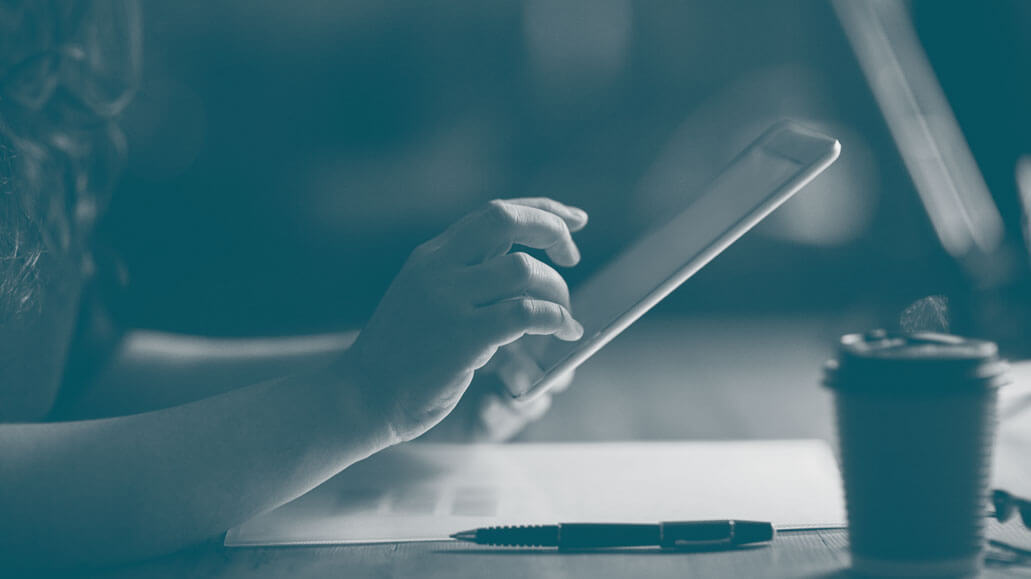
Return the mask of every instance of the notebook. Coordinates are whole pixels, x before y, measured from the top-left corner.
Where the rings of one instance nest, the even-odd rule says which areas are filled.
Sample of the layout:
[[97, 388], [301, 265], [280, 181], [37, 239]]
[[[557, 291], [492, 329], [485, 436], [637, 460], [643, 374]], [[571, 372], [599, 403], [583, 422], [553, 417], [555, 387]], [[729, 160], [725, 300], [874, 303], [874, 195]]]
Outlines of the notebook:
[[577, 521], [644, 522], [732, 518], [771, 521], [780, 529], [804, 527], [834, 527], [844, 525], [845, 517], [838, 466], [827, 444], [821, 441], [791, 440], [785, 441], [649, 442], [476, 445], [410, 444], [389, 449], [351, 467], [299, 499], [257, 517], [227, 532], [224, 545], [232, 547], [341, 544], [441, 540], [460, 530], [482, 526], [509, 524], [540, 524]]

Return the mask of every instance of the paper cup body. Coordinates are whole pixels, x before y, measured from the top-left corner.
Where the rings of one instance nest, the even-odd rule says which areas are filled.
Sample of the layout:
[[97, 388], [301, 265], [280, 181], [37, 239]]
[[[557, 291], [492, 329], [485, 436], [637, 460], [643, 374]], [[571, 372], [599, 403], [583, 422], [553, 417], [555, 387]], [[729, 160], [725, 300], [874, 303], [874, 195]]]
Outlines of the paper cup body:
[[[996, 417], [997, 388], [1005, 379], [1005, 365], [999, 359], [994, 344], [964, 340], [939, 344], [920, 342], [915, 346], [907, 339], [885, 346], [886, 350], [855, 348], [857, 337], [844, 341], [838, 359], [829, 363], [826, 383], [834, 392], [853, 569], [862, 574], [876, 576], [962, 576], [976, 574], [980, 568], [985, 538], [985, 518]], [[917, 346], [918, 352], [906, 351]]]

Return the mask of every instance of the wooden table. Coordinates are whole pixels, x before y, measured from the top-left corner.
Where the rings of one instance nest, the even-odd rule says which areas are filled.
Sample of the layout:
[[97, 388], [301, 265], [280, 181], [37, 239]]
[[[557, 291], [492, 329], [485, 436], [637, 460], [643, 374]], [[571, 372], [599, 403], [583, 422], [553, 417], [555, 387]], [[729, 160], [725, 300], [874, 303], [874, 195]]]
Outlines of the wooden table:
[[[869, 322], [861, 319], [828, 321], [817, 319], [666, 319], [655, 317], [638, 324], [581, 369], [574, 387], [557, 398], [551, 413], [521, 436], [525, 441], [793, 438], [834, 439], [829, 393], [819, 385], [821, 367], [842, 332], [868, 329]], [[450, 542], [301, 548], [224, 549], [216, 542], [145, 563], [94, 573], [104, 577], [295, 577], [560, 577], [844, 577], [848, 559], [845, 531], [781, 533], [772, 545], [744, 550], [698, 553], [670, 553], [645, 551], [567, 554], [547, 551], [477, 548]], [[986, 577], [1011, 576], [1012, 570], [988, 569]]]

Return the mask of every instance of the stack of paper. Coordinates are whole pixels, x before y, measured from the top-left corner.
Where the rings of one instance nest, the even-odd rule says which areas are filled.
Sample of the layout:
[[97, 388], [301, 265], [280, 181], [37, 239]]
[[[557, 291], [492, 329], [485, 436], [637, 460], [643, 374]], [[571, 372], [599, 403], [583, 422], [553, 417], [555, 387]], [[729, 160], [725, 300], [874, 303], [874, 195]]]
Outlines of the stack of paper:
[[437, 540], [467, 528], [507, 524], [548, 524], [562, 522], [647, 522], [730, 518], [772, 521], [778, 528], [843, 525], [845, 518], [837, 465], [826, 443], [819, 441], [758, 441], [750, 442], [676, 442], [479, 445], [412, 444], [391, 449], [355, 465], [303, 497], [229, 531], [226, 546], [292, 545]]

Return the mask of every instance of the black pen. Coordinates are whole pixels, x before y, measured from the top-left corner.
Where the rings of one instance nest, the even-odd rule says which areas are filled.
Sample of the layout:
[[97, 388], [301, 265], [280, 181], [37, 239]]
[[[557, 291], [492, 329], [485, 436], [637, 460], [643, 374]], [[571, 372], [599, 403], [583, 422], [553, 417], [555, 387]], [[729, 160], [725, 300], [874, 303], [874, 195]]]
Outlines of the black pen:
[[654, 524], [588, 523], [564, 523], [553, 525], [504, 526], [481, 528], [460, 532], [450, 536], [455, 539], [481, 545], [557, 547], [561, 549], [589, 549], [623, 547], [657, 546], [668, 549], [681, 549], [729, 547], [771, 541], [775, 533], [772, 524], [767, 522], [732, 520], [712, 520], [713, 521], [665, 522]]

